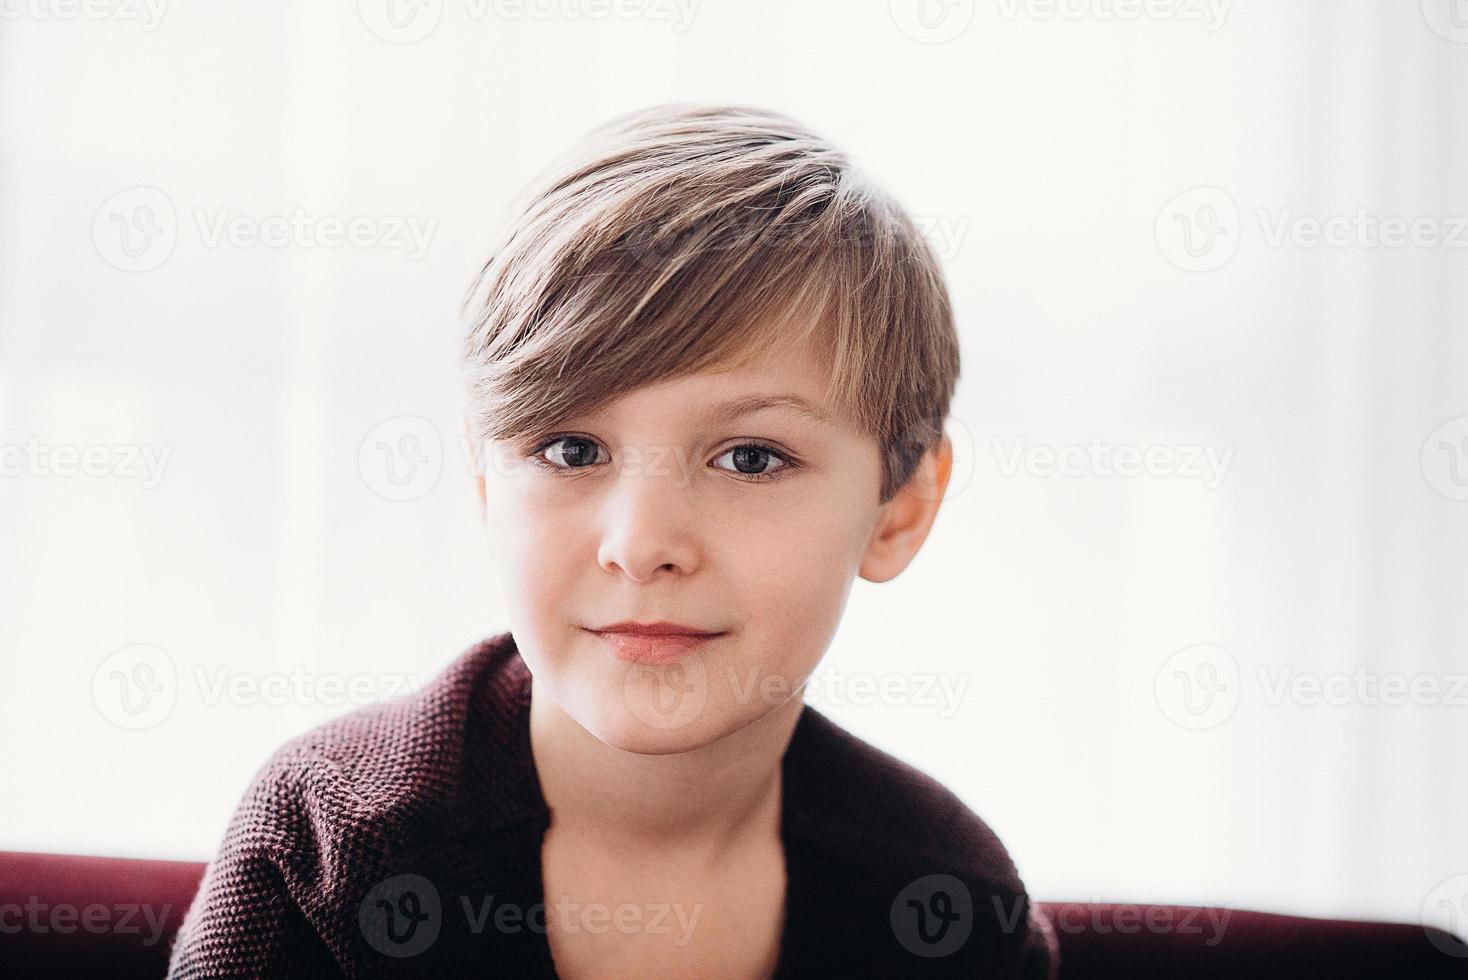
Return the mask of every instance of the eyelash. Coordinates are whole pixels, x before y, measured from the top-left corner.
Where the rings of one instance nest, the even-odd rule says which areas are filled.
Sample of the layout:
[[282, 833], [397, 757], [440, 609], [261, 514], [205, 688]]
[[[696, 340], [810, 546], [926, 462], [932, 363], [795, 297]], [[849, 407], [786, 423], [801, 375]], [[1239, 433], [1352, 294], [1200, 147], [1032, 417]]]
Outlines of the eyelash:
[[[720, 458], [728, 453], [741, 448], [756, 448], [767, 452], [781, 460], [783, 465], [772, 471], [756, 474], [742, 473], [732, 470], [721, 470], [745, 482], [760, 483], [780, 478], [788, 470], [792, 470], [801, 465], [798, 459], [791, 454], [760, 440], [745, 440], [718, 454]], [[548, 461], [542, 455], [549, 447], [562, 440], [580, 440], [599, 446], [596, 440], [583, 436], [571, 434], [561, 434], [544, 438], [535, 443], [527, 458], [534, 464], [557, 475], [572, 476], [578, 472], [592, 469], [594, 465], [582, 467], [562, 467]]]

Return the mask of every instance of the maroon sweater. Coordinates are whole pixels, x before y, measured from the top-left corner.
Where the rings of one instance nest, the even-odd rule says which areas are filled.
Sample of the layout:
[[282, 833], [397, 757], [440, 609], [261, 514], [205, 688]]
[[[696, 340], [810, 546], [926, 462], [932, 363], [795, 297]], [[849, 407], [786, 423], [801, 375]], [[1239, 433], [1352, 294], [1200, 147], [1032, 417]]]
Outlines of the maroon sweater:
[[[356, 710], [286, 742], [257, 772], [235, 812], [172, 948], [169, 977], [426, 976], [555, 977], [544, 921], [541, 845], [550, 817], [531, 754], [528, 718], [531, 676], [509, 633], [501, 633], [471, 648], [420, 689], [401, 699]], [[985, 823], [935, 780], [860, 740], [805, 705], [782, 761], [782, 834], [787, 868], [786, 916], [776, 977], [994, 977], [1054, 980], [1058, 966], [1054, 929], [1027, 894], [1002, 844]], [[674, 915], [643, 906], [643, 927], [684, 935]]]

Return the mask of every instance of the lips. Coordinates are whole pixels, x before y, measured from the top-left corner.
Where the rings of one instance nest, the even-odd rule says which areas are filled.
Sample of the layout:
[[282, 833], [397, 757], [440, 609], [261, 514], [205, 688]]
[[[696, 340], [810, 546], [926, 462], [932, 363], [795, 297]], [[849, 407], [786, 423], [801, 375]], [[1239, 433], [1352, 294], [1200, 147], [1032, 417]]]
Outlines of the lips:
[[592, 628], [595, 633], [616, 633], [630, 635], [657, 636], [674, 636], [678, 635], [699, 636], [710, 636], [717, 635], [723, 631], [701, 629], [696, 627], [665, 621], [642, 623], [631, 621], [625, 621]]
[[709, 631], [686, 625], [663, 621], [654, 623], [621, 622], [589, 630], [605, 643], [616, 657], [625, 661], [646, 664], [666, 664], [676, 662], [724, 634], [719, 631]]

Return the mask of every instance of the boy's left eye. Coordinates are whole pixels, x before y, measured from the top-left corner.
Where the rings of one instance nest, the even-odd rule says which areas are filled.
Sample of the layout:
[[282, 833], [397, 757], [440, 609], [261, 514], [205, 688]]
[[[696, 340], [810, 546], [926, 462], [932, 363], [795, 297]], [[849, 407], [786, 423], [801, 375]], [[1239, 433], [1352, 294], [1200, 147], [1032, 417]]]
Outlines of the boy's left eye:
[[[789, 461], [773, 448], [755, 444], [744, 444], [733, 448], [719, 456], [716, 460], [731, 459], [737, 473], [747, 476], [771, 476], [790, 465]], [[768, 467], [770, 458], [778, 460], [778, 464], [773, 470]]]

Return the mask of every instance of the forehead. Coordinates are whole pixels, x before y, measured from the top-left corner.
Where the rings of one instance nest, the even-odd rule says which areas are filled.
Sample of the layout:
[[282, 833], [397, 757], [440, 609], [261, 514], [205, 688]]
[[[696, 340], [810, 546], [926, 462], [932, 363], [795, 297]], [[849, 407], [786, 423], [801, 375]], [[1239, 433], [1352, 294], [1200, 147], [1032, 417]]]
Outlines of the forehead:
[[839, 426], [837, 414], [827, 399], [830, 365], [809, 343], [801, 342], [746, 357], [735, 363], [677, 375], [622, 394], [590, 413], [598, 416], [626, 413], [676, 414], [681, 417], [721, 421], [759, 412], [780, 413], [818, 424]]

